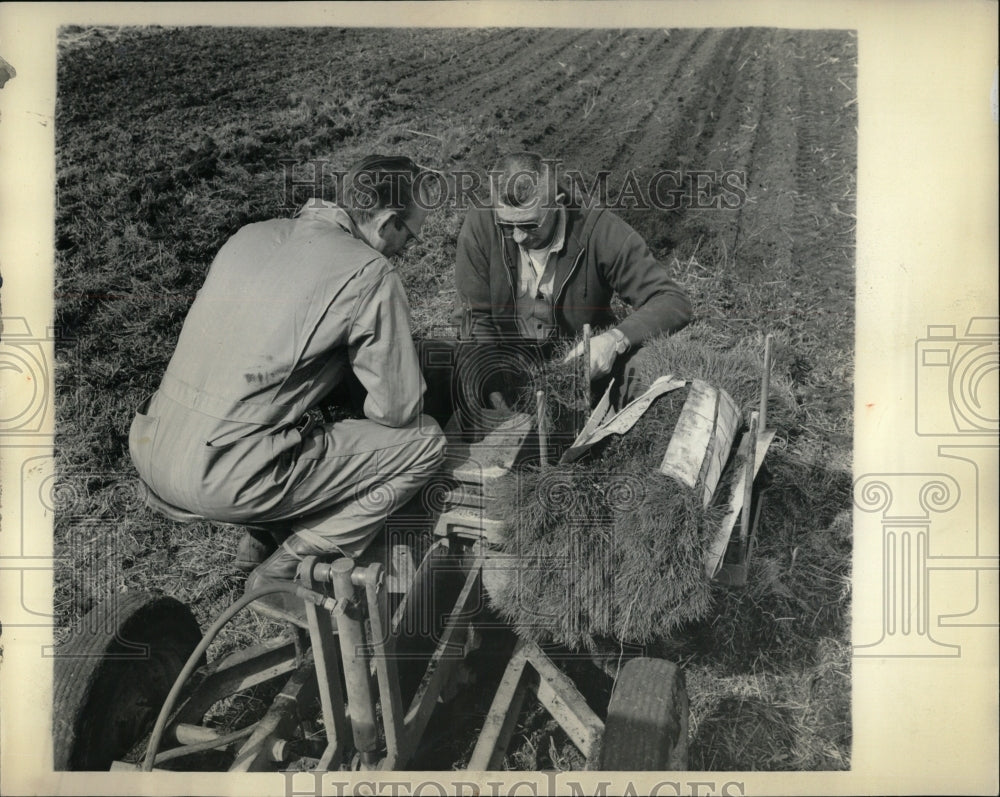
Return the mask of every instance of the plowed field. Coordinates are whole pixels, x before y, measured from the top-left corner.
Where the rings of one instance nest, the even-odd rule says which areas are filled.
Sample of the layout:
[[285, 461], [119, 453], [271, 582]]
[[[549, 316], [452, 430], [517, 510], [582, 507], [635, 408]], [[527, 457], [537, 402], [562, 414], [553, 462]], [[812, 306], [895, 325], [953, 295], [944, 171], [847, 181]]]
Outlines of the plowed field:
[[[172, 525], [141, 507], [127, 455], [127, 429], [136, 405], [157, 386], [186, 311], [216, 250], [237, 228], [252, 221], [291, 214], [310, 194], [313, 168], [342, 169], [367, 152], [400, 152], [446, 172], [482, 172], [503, 151], [528, 148], [558, 159], [593, 183], [605, 171], [608, 194], [693, 298], [698, 322], [719, 346], [775, 333], [777, 369], [795, 381], [800, 423], [779, 433], [770, 457], [774, 481], [747, 590], [718, 593], [716, 617], [653, 651], [683, 663], [692, 697], [691, 767], [705, 770], [847, 768], [850, 756], [850, 486], [856, 153], [856, 41], [850, 32], [761, 29], [642, 30], [68, 29], [61, 38], [57, 110], [57, 319], [64, 338], [58, 347], [56, 550], [76, 563], [57, 576], [56, 609], [63, 627], [103, 596], [127, 588], [161, 589], [191, 604], [203, 626], [243, 590], [230, 565], [239, 530], [216, 524]], [[462, 211], [447, 206], [429, 217], [424, 244], [399, 259], [417, 330], [448, 323], [454, 295], [451, 271]], [[563, 768], [579, 765], [564, 735], [536, 712], [519, 725], [506, 767]], [[429, 739], [420, 768], [451, 767], [472, 750], [446, 729]], [[666, 171], [680, 199], [667, 209], [619, 196], [629, 183], [644, 191]], [[474, 699], [456, 703], [449, 720], [473, 734], [489, 703]], [[249, 620], [222, 642], [237, 647], [272, 629]]]

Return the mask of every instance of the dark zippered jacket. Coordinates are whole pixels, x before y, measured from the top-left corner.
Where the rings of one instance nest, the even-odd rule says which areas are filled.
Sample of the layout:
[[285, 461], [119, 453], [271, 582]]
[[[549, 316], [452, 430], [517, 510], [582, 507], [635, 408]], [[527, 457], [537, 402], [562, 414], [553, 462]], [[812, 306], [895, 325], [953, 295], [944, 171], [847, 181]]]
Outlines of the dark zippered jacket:
[[[556, 254], [552, 324], [561, 336], [574, 337], [588, 322], [596, 332], [615, 323], [609, 303], [616, 292], [633, 310], [618, 326], [634, 347], [659, 332], [675, 332], [691, 322], [691, 304], [682, 290], [670, 277], [666, 267], [653, 256], [642, 237], [622, 219], [607, 209], [567, 207], [567, 224], [564, 248]], [[457, 294], [455, 317], [462, 338], [492, 339], [517, 336], [516, 287], [520, 257], [516, 241], [502, 236], [490, 208], [469, 210], [458, 237], [455, 273]]]

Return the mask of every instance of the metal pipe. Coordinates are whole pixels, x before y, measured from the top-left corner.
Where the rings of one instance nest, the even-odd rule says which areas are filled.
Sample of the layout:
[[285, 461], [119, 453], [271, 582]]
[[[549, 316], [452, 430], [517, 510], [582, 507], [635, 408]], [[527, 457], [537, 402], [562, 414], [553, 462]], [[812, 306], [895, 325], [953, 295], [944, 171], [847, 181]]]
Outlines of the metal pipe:
[[365, 642], [363, 625], [352, 576], [355, 566], [354, 559], [342, 558], [333, 562], [331, 567], [334, 592], [339, 607], [334, 614], [336, 619], [347, 695], [348, 711], [350, 717], [355, 747], [364, 757], [376, 749], [378, 740], [375, 707], [371, 686], [369, 663], [365, 653]]
[[[340, 560], [335, 560], [328, 563], [318, 562], [313, 566], [312, 577], [315, 581], [330, 583], [334, 583], [335, 563]], [[366, 586], [366, 581], [367, 575], [365, 569], [361, 568], [356, 568], [351, 575], [352, 582], [355, 586], [362, 587]]]
[[767, 406], [769, 398], [769, 385], [772, 356], [772, 349], [773, 335], [769, 332], [765, 338], [765, 348], [759, 411], [759, 428], [761, 432], [766, 431], [767, 427]]
[[400, 758], [408, 759], [411, 749], [401, 750], [405, 738], [404, 716], [396, 656], [396, 638], [391, 629], [387, 593], [383, 586], [383, 566], [377, 562], [366, 567], [365, 590], [371, 635], [372, 651], [378, 684], [385, 741], [387, 766], [393, 770]]

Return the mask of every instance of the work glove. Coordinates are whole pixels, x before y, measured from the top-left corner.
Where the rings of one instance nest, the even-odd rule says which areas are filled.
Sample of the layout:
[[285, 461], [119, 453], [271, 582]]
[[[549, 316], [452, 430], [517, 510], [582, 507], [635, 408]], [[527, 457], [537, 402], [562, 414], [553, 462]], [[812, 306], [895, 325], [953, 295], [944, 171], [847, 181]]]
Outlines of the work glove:
[[[600, 378], [610, 373], [617, 356], [617, 339], [611, 334], [606, 332], [591, 338], [590, 343], [590, 373], [592, 381]], [[584, 343], [580, 340], [563, 360], [563, 364], [568, 364], [574, 359], [583, 355], [584, 351]]]

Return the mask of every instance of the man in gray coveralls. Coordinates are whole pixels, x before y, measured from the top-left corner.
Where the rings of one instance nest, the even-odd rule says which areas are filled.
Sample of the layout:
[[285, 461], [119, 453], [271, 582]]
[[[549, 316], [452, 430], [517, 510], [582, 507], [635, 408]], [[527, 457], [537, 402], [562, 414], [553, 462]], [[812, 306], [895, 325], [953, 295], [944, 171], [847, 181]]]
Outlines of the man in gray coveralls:
[[[409, 158], [369, 156], [352, 169], [339, 205], [316, 202], [291, 219], [277, 219], [248, 225], [237, 232], [219, 252], [185, 320], [178, 344], [157, 392], [141, 406], [130, 429], [130, 453], [155, 508], [177, 519], [202, 518], [255, 526], [258, 544], [271, 543], [259, 530], [270, 530], [283, 544], [251, 575], [248, 590], [263, 579], [292, 579], [303, 556], [334, 553], [356, 556], [381, 532], [386, 516], [416, 493], [440, 466], [445, 439], [437, 422], [420, 413], [425, 386], [410, 329], [409, 309], [400, 278], [388, 260], [417, 238], [426, 214], [413, 192], [421, 171]], [[366, 391], [362, 419], [318, 423], [309, 412], [352, 374]], [[261, 559], [248, 537], [240, 544], [244, 568]]]

